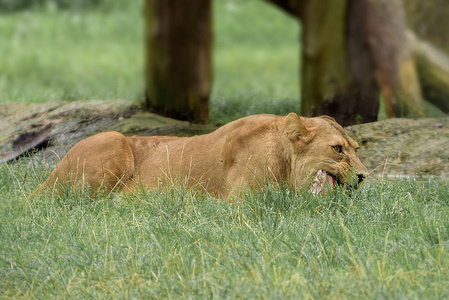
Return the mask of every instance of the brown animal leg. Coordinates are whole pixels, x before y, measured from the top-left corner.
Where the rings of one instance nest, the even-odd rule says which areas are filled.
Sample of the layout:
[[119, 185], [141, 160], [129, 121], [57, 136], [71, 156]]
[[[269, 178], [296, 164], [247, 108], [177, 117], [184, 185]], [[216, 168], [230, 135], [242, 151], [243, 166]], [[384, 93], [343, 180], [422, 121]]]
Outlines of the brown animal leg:
[[62, 184], [71, 184], [75, 187], [83, 187], [87, 185], [95, 189], [101, 189], [110, 190], [114, 189], [125, 190], [129, 189], [125, 183], [129, 183], [134, 171], [134, 156], [125, 136], [117, 132], [103, 132], [85, 139], [76, 144], [64, 157], [52, 172], [49, 177], [39, 188], [40, 190], [47, 187], [55, 187], [60, 188]]

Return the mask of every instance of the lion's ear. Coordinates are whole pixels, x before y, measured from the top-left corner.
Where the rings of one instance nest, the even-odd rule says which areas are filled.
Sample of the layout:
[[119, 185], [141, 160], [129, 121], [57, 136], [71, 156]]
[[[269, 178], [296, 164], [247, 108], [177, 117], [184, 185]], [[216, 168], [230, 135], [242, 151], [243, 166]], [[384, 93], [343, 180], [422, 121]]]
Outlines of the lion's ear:
[[291, 141], [297, 141], [302, 140], [306, 143], [310, 138], [311, 134], [310, 130], [308, 130], [304, 121], [304, 118], [302, 118], [295, 113], [291, 113], [286, 116], [284, 123], [284, 130], [286, 134]]

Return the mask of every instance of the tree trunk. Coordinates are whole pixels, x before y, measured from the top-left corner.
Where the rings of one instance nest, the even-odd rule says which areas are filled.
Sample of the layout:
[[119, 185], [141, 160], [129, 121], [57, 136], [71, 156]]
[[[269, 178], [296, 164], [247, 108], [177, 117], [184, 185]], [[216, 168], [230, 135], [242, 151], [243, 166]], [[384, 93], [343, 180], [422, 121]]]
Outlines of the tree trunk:
[[396, 0], [365, 0], [367, 4], [368, 13], [366, 23], [368, 40], [374, 56], [376, 66], [375, 71], [376, 77], [385, 106], [385, 110], [387, 118], [396, 117], [421, 117], [426, 116], [419, 83], [413, 58], [406, 34], [406, 27], [404, 17], [400, 3]]
[[319, 1], [307, 0], [299, 15], [303, 24], [303, 50], [302, 93], [301, 114], [309, 116], [325, 114], [332, 116], [342, 125], [346, 125], [377, 120], [379, 105], [378, 91], [374, 75], [374, 63], [370, 47], [366, 40], [366, 34], [361, 24], [366, 16], [366, 5], [361, 0], [325, 0]]
[[212, 82], [212, 0], [146, 0], [145, 7], [146, 33], [146, 104], [151, 110], [173, 118], [206, 123], [209, 119], [209, 98]]
[[389, 0], [267, 0], [299, 18], [303, 26], [303, 48], [302, 93], [301, 114], [306, 115], [328, 114], [344, 125], [377, 120], [380, 92], [384, 100], [388, 117], [413, 116], [425, 116], [420, 89], [413, 60], [406, 36], [404, 21], [400, 6]]

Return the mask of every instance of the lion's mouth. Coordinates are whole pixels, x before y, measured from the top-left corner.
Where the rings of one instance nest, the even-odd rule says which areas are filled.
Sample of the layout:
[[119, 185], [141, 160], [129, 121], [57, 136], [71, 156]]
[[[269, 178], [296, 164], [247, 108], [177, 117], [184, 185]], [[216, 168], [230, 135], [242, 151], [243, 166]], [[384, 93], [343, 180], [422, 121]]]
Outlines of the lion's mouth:
[[320, 169], [321, 170], [318, 170], [312, 184], [309, 189], [312, 194], [316, 195], [318, 194], [322, 194], [326, 195], [326, 191], [330, 188], [333, 188], [337, 182], [336, 176], [325, 171]]

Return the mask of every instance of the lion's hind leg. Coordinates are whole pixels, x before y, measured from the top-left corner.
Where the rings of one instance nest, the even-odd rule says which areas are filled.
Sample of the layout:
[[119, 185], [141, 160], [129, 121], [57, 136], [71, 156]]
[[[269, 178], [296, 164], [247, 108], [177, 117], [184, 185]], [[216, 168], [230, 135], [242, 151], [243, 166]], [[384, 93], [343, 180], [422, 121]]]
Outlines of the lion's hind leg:
[[116, 190], [123, 190], [130, 189], [125, 185], [132, 178], [134, 171], [134, 156], [132, 151], [125, 136], [117, 132], [103, 132], [85, 139], [76, 144], [63, 158], [52, 172], [48, 178], [38, 189], [55, 187], [59, 188], [64, 185], [70, 185], [78, 188], [79, 187], [89, 186], [94, 189]]

